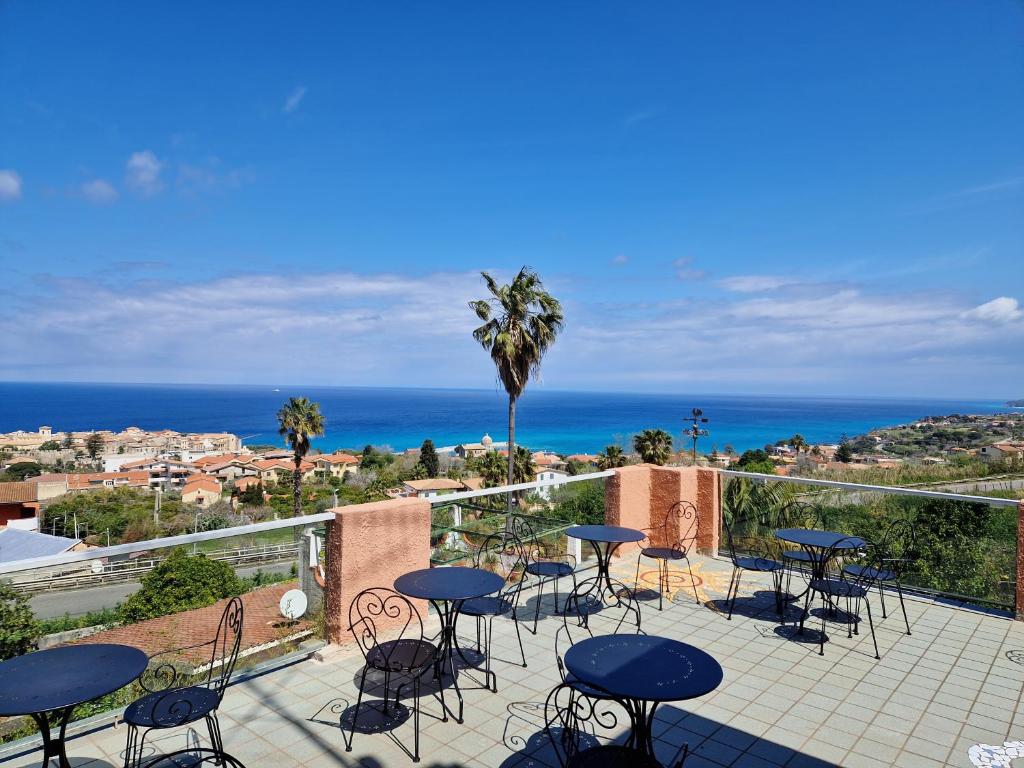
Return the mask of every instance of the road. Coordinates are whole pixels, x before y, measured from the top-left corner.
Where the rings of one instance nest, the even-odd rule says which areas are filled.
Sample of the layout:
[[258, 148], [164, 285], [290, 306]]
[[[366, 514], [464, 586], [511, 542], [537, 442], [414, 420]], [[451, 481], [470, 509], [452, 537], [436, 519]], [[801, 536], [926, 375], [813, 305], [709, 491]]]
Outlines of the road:
[[[46, 619], [60, 617], [66, 614], [74, 616], [114, 607], [136, 591], [140, 586], [138, 582], [124, 582], [104, 586], [70, 591], [43, 593], [30, 597], [30, 605], [37, 619]], [[291, 567], [291, 562], [240, 568], [236, 572], [241, 578], [250, 577], [260, 570], [266, 573], [287, 573]]]

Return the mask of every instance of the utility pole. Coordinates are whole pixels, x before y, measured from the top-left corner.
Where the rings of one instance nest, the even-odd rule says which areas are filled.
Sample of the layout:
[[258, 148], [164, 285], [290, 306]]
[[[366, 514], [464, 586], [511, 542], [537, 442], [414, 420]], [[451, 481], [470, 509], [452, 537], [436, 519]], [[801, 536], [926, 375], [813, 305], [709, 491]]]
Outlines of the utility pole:
[[695, 465], [697, 461], [697, 444], [700, 437], [710, 435], [709, 430], [699, 426], [709, 422], [708, 418], [703, 417], [703, 411], [698, 408], [693, 408], [690, 417], [686, 420], [693, 423], [684, 430], [684, 434], [688, 436], [692, 441], [692, 458]]
[[159, 524], [159, 515], [161, 504], [162, 489], [159, 485], [155, 488], [154, 509], [153, 518], [155, 524]]

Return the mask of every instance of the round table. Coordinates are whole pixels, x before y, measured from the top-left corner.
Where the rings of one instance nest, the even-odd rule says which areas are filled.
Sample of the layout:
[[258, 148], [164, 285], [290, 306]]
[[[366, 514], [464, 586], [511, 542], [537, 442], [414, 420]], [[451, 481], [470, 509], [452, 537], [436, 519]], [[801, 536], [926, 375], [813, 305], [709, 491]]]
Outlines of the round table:
[[589, 542], [593, 548], [598, 561], [598, 573], [592, 580], [609, 592], [613, 592], [610, 577], [610, 563], [611, 557], [619, 546], [625, 543], [635, 543], [643, 540], [647, 536], [644, 532], [626, 527], [607, 525], [578, 525], [567, 528], [565, 532], [567, 536]]
[[694, 646], [668, 638], [648, 635], [614, 634], [584, 639], [571, 647], [564, 656], [564, 665], [570, 675], [581, 682], [604, 691], [626, 709], [631, 721], [631, 734], [626, 744], [647, 757], [654, 758], [652, 728], [655, 712], [660, 703], [693, 699], [715, 690], [723, 680], [723, 668], [711, 655]]
[[459, 701], [459, 709], [456, 721], [462, 724], [464, 705], [462, 695], [458, 685], [454, 656], [455, 651], [462, 655], [455, 634], [455, 626], [463, 603], [467, 600], [485, 596], [499, 591], [506, 583], [500, 575], [480, 569], [465, 567], [441, 567], [417, 570], [404, 574], [394, 581], [394, 590], [408, 597], [428, 600], [433, 604], [441, 621], [439, 652], [441, 673], [447, 662], [453, 681], [453, 686]]
[[[47, 766], [51, 757], [57, 757], [60, 768], [69, 768], [65, 747], [65, 731], [75, 706], [111, 693], [135, 680], [145, 671], [149, 659], [144, 652], [132, 646], [113, 644], [84, 644], [39, 651], [0, 662], [0, 716], [30, 715], [37, 724], [43, 739], [43, 767]], [[50, 732], [51, 721], [59, 724], [59, 736], [52, 738]]]

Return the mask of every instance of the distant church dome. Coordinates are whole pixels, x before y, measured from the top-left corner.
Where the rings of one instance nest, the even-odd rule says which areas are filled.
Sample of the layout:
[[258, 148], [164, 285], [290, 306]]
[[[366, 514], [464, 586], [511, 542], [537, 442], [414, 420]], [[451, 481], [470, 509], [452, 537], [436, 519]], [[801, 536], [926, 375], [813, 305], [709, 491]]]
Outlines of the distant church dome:
[[493, 443], [493, 441], [489, 434], [485, 434], [481, 440], [482, 445], [489, 448]]

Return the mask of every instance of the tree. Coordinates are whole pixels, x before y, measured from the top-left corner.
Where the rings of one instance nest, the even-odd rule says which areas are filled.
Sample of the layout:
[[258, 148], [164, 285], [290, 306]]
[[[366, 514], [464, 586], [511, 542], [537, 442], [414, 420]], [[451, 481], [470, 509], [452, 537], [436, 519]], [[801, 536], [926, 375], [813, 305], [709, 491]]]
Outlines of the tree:
[[775, 474], [775, 465], [768, 453], [760, 449], [746, 450], [741, 456], [736, 465], [737, 469], [744, 471], [765, 474]]
[[394, 459], [392, 454], [377, 449], [371, 445], [366, 445], [362, 451], [359, 465], [361, 470], [375, 471], [378, 472], [387, 468], [393, 463]]
[[[470, 307], [484, 324], [473, 330], [473, 338], [489, 352], [508, 397], [508, 449], [507, 476], [508, 484], [513, 484], [516, 470], [515, 422], [516, 402], [525, 390], [530, 377], [538, 375], [543, 357], [555, 340], [563, 325], [564, 319], [560, 303], [543, 289], [542, 281], [536, 273], [524, 265], [510, 284], [500, 286], [488, 272], [480, 273], [490, 294], [489, 298], [470, 302]], [[508, 498], [508, 511], [512, 510], [512, 497]]]
[[1, 580], [0, 585], [0, 661], [24, 654], [32, 650], [40, 632], [40, 628], [33, 615], [26, 596], [14, 590], [9, 580]]
[[204, 555], [188, 555], [184, 549], [178, 547], [154, 569], [142, 577], [140, 589], [129, 597], [119, 610], [122, 621], [130, 623], [211, 605], [221, 599], [238, 595], [244, 591], [244, 585], [228, 564], [222, 561], [209, 559]]
[[621, 447], [614, 445], [608, 445], [598, 455], [597, 466], [602, 470], [607, 470], [625, 466], [626, 462], [626, 457]]
[[853, 461], [853, 452], [848, 439], [844, 435], [841, 440], [835, 453], [835, 460], [844, 463], [849, 463]]
[[292, 450], [295, 469], [293, 473], [293, 488], [294, 516], [302, 516], [301, 486], [302, 479], [301, 464], [303, 459], [310, 449], [311, 438], [322, 436], [324, 432], [325, 422], [318, 403], [309, 400], [303, 397], [291, 397], [278, 412], [279, 434], [285, 438], [287, 443]]
[[8, 481], [22, 481], [28, 477], [34, 477], [42, 474], [42, 465], [36, 462], [26, 461], [23, 461], [10, 464], [0, 477]]
[[801, 434], [798, 433], [793, 435], [789, 442], [795, 451], [799, 453], [806, 449], [808, 444], [805, 439]]
[[634, 436], [633, 443], [634, 450], [639, 454], [643, 462], [659, 465], [664, 465], [670, 458], [672, 451], [672, 436], [667, 432], [660, 429], [647, 429]]
[[59, 450], [61, 446], [59, 441], [55, 440], [48, 440], [43, 443], [39, 446], [38, 450], [43, 451], [52, 451]]
[[592, 465], [586, 462], [575, 459], [569, 459], [566, 464], [566, 471], [569, 476], [574, 476], [588, 473], [592, 469]]
[[95, 461], [104, 448], [105, 444], [103, 438], [99, 433], [94, 432], [89, 434], [85, 441], [85, 445], [86, 451], [91, 460]]
[[240, 503], [244, 504], [260, 506], [264, 503], [264, 495], [265, 491], [262, 482], [248, 485], [244, 490], [239, 493], [238, 498]]
[[484, 481], [484, 487], [499, 487], [506, 484], [513, 484], [531, 482], [535, 480], [536, 471], [530, 450], [518, 445], [515, 453], [514, 472], [511, 482], [506, 473], [508, 465], [508, 460], [496, 451], [491, 451], [475, 459], [474, 466]]
[[74, 444], [74, 440], [73, 435], [69, 432], [65, 432], [62, 442], [62, 447], [65, 449], [69, 449], [73, 448]]
[[419, 457], [419, 463], [423, 465], [427, 478], [434, 478], [440, 476], [440, 461], [433, 443], [431, 439], [425, 439], [421, 445]]

